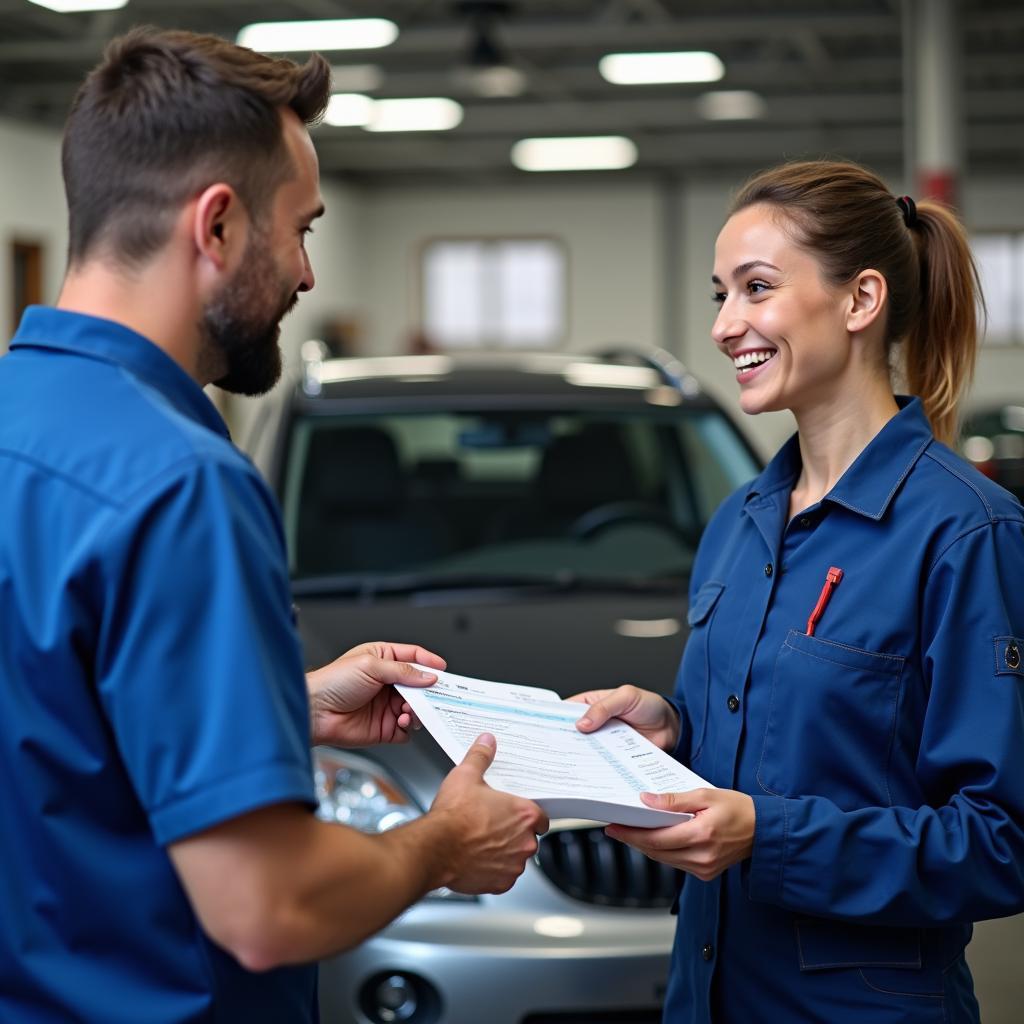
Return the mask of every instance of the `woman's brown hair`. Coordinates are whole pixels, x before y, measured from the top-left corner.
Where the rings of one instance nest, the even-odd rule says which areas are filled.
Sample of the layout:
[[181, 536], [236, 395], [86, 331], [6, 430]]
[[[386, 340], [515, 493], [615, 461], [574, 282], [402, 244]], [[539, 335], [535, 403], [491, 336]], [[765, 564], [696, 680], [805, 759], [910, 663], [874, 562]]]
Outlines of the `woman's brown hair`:
[[963, 226], [947, 207], [930, 199], [917, 204], [896, 198], [879, 177], [857, 164], [822, 160], [786, 164], [757, 174], [739, 191], [730, 213], [761, 203], [776, 209], [793, 232], [795, 241], [819, 260], [825, 279], [836, 285], [847, 282], [865, 269], [875, 269], [885, 277], [889, 290], [885, 340], [887, 354], [899, 342], [903, 358], [898, 361], [907, 389], [920, 398], [936, 438], [950, 444], [956, 435], [958, 404], [973, 375], [979, 338], [978, 313], [983, 304], [979, 280]]
[[221, 180], [233, 186], [255, 220], [261, 218], [274, 191], [293, 171], [284, 141], [280, 110], [289, 107], [307, 125], [320, 119], [330, 96], [330, 66], [316, 53], [304, 65], [260, 54], [214, 36], [141, 27], [113, 40], [75, 98], [64, 132], [62, 162], [69, 212], [69, 262], [74, 265], [102, 249], [104, 256], [129, 267], [144, 262], [167, 242], [176, 213], [190, 196]]

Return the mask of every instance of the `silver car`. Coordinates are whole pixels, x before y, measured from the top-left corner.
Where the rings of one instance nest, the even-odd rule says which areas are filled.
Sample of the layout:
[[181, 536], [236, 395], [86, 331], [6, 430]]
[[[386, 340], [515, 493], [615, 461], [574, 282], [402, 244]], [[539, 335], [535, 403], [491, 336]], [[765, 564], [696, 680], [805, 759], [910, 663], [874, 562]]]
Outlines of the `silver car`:
[[[758, 471], [757, 458], [726, 415], [676, 363], [627, 354], [602, 357], [534, 354], [325, 359], [319, 346], [307, 346], [303, 375], [273, 409], [253, 448], [282, 503], [299, 625], [308, 664], [321, 664], [361, 641], [386, 638], [421, 644], [443, 655], [454, 673], [554, 689], [563, 694], [627, 682], [669, 692], [684, 643], [688, 576], [699, 533], [721, 498]], [[674, 873], [611, 839], [592, 822], [557, 821], [512, 892], [473, 899], [442, 891], [430, 895], [357, 950], [324, 962], [319, 976], [324, 1024], [484, 1024], [645, 1024], [659, 1020], [673, 932]], [[406, 746], [315, 751], [321, 817], [373, 832], [397, 826], [426, 810], [451, 763], [424, 731]]]

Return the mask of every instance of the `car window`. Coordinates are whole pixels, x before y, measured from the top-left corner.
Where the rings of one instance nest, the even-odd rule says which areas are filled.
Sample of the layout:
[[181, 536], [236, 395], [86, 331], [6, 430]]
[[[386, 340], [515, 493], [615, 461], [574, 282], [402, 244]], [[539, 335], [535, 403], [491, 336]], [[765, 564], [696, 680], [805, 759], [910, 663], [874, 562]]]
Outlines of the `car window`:
[[419, 573], [434, 575], [543, 577], [561, 573], [584, 579], [676, 577], [689, 571], [699, 534], [721, 499], [757, 471], [752, 457], [726, 418], [716, 410], [658, 410], [615, 413], [527, 411], [446, 412], [347, 416], [309, 415], [296, 420], [289, 435], [282, 498], [292, 572], [298, 577]]

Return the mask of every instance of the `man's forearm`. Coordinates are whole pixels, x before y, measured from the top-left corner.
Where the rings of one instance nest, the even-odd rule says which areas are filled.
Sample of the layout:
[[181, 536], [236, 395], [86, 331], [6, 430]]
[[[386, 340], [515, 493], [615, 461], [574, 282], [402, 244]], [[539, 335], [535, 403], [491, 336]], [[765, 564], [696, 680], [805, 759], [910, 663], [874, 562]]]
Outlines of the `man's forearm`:
[[171, 855], [205, 930], [250, 970], [263, 970], [286, 963], [309, 962], [352, 947], [387, 924], [431, 889], [446, 883], [446, 848], [455, 840], [454, 825], [445, 815], [429, 815], [381, 835], [367, 835], [348, 828], [321, 822], [294, 804], [264, 809], [172, 846]]

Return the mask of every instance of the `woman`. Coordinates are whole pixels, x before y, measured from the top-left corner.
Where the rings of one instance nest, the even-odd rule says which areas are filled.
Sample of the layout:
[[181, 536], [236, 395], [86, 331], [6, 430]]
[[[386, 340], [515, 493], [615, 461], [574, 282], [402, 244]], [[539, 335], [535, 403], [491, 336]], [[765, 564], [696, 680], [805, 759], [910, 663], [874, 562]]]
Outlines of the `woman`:
[[[744, 412], [791, 409], [799, 429], [759, 477], [723, 503], [705, 532], [694, 566], [688, 619], [691, 629], [672, 702], [633, 687], [586, 693], [585, 732], [616, 716], [631, 723], [718, 788], [646, 798], [653, 806], [694, 813], [694, 820], [654, 831], [611, 826], [608, 833], [685, 872], [665, 1022], [977, 1022], [978, 1010], [964, 953], [974, 921], [1024, 910], [1024, 510], [1011, 496], [970, 468], [946, 446], [953, 436], [959, 397], [971, 377], [976, 351], [977, 280], [962, 227], [944, 207], [892, 196], [878, 177], [853, 164], [810, 162], [782, 166], [755, 177], [739, 194], [716, 245], [714, 342], [734, 364]], [[889, 368], [898, 366], [911, 398], [894, 395]]]

